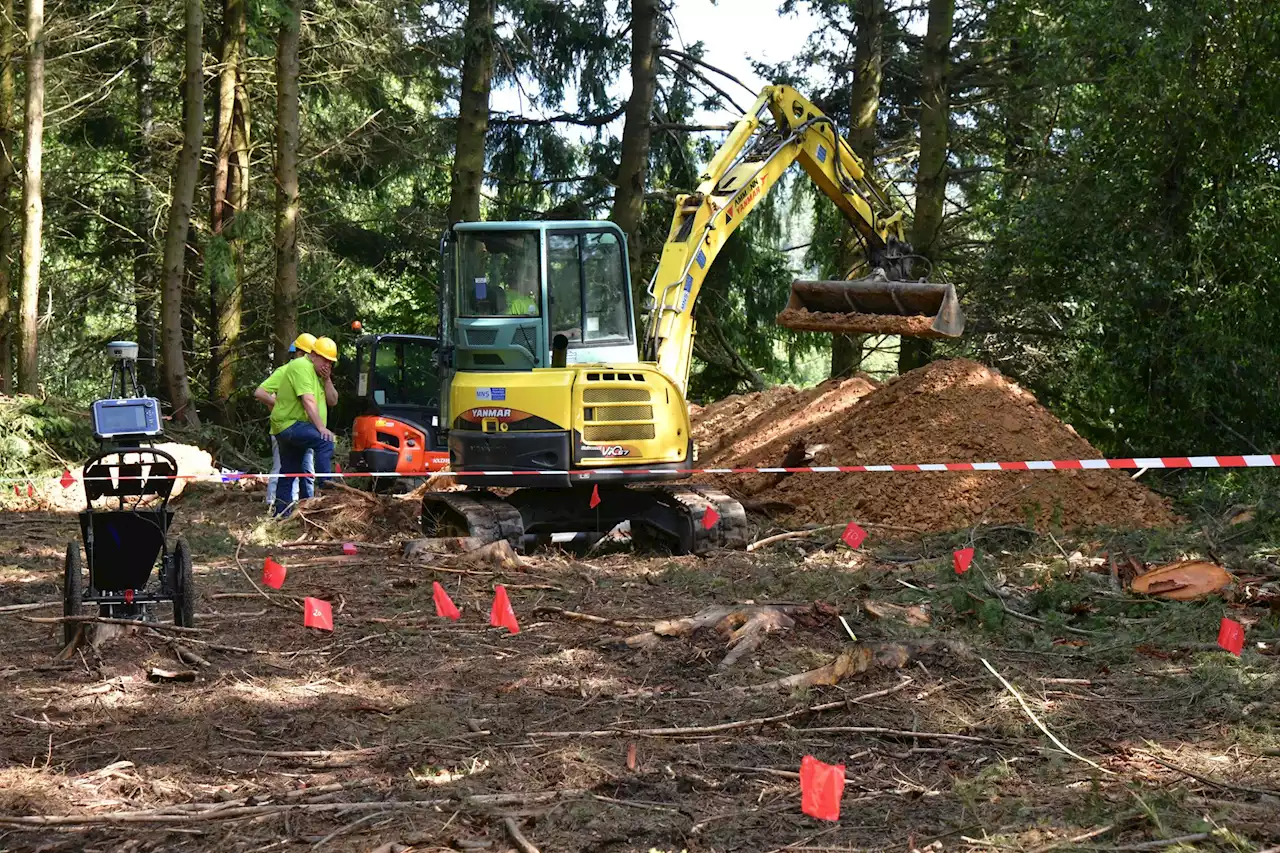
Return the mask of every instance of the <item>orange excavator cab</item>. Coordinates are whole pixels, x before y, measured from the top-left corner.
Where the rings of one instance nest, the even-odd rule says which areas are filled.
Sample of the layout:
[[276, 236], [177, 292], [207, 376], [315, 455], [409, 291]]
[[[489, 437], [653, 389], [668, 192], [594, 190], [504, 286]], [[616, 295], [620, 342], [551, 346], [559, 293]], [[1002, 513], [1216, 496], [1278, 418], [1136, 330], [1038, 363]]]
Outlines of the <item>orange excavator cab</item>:
[[[378, 335], [366, 334], [356, 340], [356, 395], [360, 408], [353, 425], [349, 465], [354, 472], [419, 477], [448, 468], [448, 452], [440, 438], [440, 391], [436, 363], [437, 339], [429, 336], [389, 334]], [[401, 478], [386, 476], [392, 482]], [[374, 478], [375, 487], [381, 478]]]

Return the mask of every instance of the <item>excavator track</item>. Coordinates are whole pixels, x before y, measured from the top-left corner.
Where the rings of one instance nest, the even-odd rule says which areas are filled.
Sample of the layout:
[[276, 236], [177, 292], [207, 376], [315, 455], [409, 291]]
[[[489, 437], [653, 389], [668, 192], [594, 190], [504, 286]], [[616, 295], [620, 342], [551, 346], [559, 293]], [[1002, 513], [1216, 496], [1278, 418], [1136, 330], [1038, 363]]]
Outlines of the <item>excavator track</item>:
[[[740, 503], [719, 489], [701, 485], [681, 485], [673, 486], [649, 487], [643, 490], [653, 493], [659, 502], [672, 511], [687, 516], [691, 529], [692, 541], [687, 547], [687, 553], [699, 555], [716, 550], [732, 550], [745, 548], [749, 538], [745, 510]], [[633, 540], [638, 547], [666, 544], [670, 546], [678, 543], [662, 540], [669, 537], [652, 537], [644, 526], [633, 524]], [[713, 508], [718, 517], [710, 527], [705, 525], [706, 512]], [[677, 553], [686, 551], [686, 547], [675, 547]]]
[[[720, 490], [706, 485], [676, 485], [636, 487], [613, 486], [600, 490], [600, 505], [588, 513], [588, 494], [582, 491], [529, 489], [517, 491], [506, 499], [486, 491], [429, 493], [423, 497], [421, 526], [426, 537], [470, 537], [486, 544], [504, 539], [517, 549], [533, 538], [557, 532], [605, 532], [621, 521], [631, 522], [633, 542], [638, 549], [700, 555], [717, 550], [742, 549], [749, 541], [745, 511], [740, 503]], [[708, 512], [715, 510], [714, 523], [707, 525]]]
[[486, 544], [505, 539], [515, 548], [520, 548], [524, 532], [524, 524], [519, 510], [496, 495], [482, 491], [471, 492], [429, 493], [423, 496], [421, 523], [422, 531], [425, 537], [468, 536], [482, 540]]

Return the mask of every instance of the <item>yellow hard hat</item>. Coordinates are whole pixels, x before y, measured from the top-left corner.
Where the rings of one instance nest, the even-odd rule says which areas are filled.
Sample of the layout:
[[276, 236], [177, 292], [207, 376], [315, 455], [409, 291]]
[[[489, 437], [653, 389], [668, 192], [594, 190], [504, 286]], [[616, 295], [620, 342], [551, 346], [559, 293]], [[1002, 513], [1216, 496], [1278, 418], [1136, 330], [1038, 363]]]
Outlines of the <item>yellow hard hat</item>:
[[328, 337], [321, 337], [315, 341], [313, 349], [309, 351], [320, 356], [331, 362], [337, 362], [338, 358], [338, 353], [335, 341]]
[[294, 345], [298, 351], [310, 354], [317, 341], [316, 337], [309, 333], [301, 333], [295, 340]]

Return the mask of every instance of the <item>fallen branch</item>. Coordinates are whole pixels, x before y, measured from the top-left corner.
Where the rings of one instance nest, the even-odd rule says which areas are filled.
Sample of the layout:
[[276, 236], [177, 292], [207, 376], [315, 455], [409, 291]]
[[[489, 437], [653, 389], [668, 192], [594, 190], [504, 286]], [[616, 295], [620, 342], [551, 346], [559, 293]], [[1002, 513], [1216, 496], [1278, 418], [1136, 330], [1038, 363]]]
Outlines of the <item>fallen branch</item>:
[[505, 817], [502, 822], [505, 830], [512, 842], [518, 849], [522, 853], [540, 853], [537, 847], [530, 842], [522, 833], [512, 817]]
[[172, 638], [164, 638], [164, 640], [173, 652], [180, 662], [197, 665], [203, 667], [211, 667], [212, 665], [208, 660], [182, 645]]
[[1150, 758], [1158, 764], [1203, 783], [1223, 790], [1240, 791], [1273, 797], [1280, 796], [1280, 791], [1272, 789], [1262, 789], [1245, 786], [1235, 783], [1227, 784], [1202, 775], [1166, 761], [1154, 755], [1147, 753]]
[[875, 735], [887, 737], [898, 737], [909, 739], [942, 740], [970, 743], [997, 744], [1003, 742], [996, 739], [979, 736], [945, 733], [895, 729], [878, 727], [860, 726], [823, 726], [821, 727], [807, 727], [797, 730], [807, 733], [851, 733]]
[[0, 607], [0, 614], [26, 611], [50, 608], [59, 606], [62, 602], [53, 601], [48, 602], [43, 602], [8, 605]]
[[775, 543], [792, 539], [809, 537], [820, 532], [836, 529], [838, 525], [829, 525], [815, 528], [786, 532], [770, 536], [747, 545], [746, 551], [751, 552]]
[[375, 754], [384, 751], [381, 747], [344, 750], [313, 750], [293, 751], [261, 750], [242, 748], [229, 748], [224, 750], [224, 754], [243, 755], [267, 758], [322, 760], [340, 757], [346, 757]]
[[984, 658], [980, 660], [984, 665], [1001, 683], [1013, 696], [1030, 719], [1060, 750], [1078, 760], [1108, 775], [1115, 775], [1114, 772], [1102, 767], [1096, 763], [1074, 752], [1057, 738], [1036, 716], [1019, 692]]
[[812, 714], [848, 707], [895, 693], [904, 689], [914, 681], [906, 677], [902, 682], [892, 687], [848, 699], [815, 705], [776, 715], [707, 726], [639, 729], [613, 729], [574, 731], [549, 731], [528, 733], [528, 737], [559, 738], [592, 738], [640, 736], [657, 737], [675, 737], [712, 734], [777, 724]]
[[553, 606], [539, 606], [532, 611], [536, 615], [557, 615], [570, 620], [628, 628], [652, 623], [647, 620], [617, 620], [569, 610]]
[[156, 631], [184, 634], [207, 633], [208, 629], [180, 626], [158, 623], [145, 622], [137, 620], [85, 615], [54, 617], [33, 617], [23, 616], [17, 617], [24, 621], [42, 624], [59, 624], [68, 622], [81, 623], [93, 623], [140, 627]]
[[254, 581], [245, 568], [240, 558], [240, 554], [243, 543], [237, 540], [237, 545], [234, 560], [237, 566], [241, 572], [249, 582], [256, 592], [263, 596], [270, 603], [275, 606], [291, 611], [302, 609], [302, 603], [293, 600], [291, 604], [286, 604], [276, 599], [267, 593]]

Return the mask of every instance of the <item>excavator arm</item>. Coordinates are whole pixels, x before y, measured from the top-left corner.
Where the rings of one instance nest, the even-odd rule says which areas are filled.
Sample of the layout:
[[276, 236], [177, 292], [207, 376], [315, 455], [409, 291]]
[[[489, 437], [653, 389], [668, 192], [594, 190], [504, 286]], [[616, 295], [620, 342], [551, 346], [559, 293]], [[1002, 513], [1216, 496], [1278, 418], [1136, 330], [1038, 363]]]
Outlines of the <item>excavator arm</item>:
[[908, 282], [906, 273], [912, 249], [904, 239], [903, 212], [893, 206], [827, 116], [787, 85], [766, 87], [711, 160], [694, 193], [678, 195], [671, 227], [650, 287], [651, 302], [646, 329], [644, 358], [654, 362], [684, 390], [687, 385], [695, 333], [694, 308], [706, 273], [732, 233], [796, 160], [824, 194], [832, 200], [862, 238], [872, 278], [847, 282], [795, 282], [789, 305], [778, 321], [792, 328], [834, 332], [869, 332], [916, 335], [957, 336], [963, 328], [963, 317], [951, 285]]

